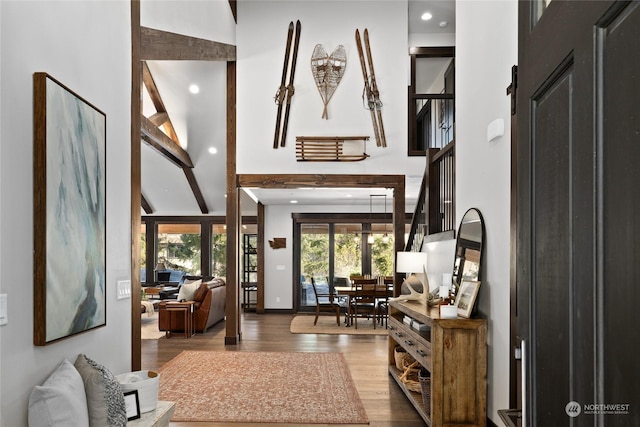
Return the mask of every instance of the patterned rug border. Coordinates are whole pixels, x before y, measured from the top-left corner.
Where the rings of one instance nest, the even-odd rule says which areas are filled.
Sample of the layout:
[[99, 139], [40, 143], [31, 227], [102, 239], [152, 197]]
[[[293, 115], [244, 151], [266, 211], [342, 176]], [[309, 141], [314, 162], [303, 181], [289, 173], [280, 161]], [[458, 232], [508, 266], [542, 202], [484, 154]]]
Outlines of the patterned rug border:
[[[388, 335], [388, 330], [382, 325], [378, 324], [376, 329], [373, 329], [372, 321], [364, 319], [358, 322], [358, 330], [353, 326], [347, 327], [342, 323], [339, 327], [336, 323], [335, 315], [323, 315], [319, 316], [317, 325], [313, 325], [315, 315], [297, 315], [293, 317], [290, 326], [290, 332], [294, 334], [318, 334], [341, 335], [377, 335], [384, 336]], [[341, 315], [341, 323], [345, 319]]]
[[[302, 424], [370, 424], [367, 415], [352, 378], [346, 359], [342, 353], [223, 351], [200, 351], [184, 350], [160, 368], [159, 400], [170, 400], [178, 402], [171, 422], [185, 421]], [[311, 380], [318, 377], [317, 383]]]

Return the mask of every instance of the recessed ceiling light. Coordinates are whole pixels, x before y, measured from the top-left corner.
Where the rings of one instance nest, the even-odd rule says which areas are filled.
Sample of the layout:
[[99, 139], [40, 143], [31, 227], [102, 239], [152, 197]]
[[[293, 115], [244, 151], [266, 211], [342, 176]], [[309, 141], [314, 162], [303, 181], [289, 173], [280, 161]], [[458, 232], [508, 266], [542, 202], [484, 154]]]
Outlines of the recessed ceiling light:
[[299, 202], [296, 200], [291, 200], [290, 203], [292, 204], [296, 204]]
[[349, 198], [353, 197], [352, 194], [346, 194], [346, 197]]
[[421, 19], [425, 21], [432, 19], [432, 14], [428, 12], [426, 12], [422, 14]]
[[217, 148], [214, 147], [210, 147], [208, 150], [209, 153], [212, 154], [216, 154], [218, 152]]
[[443, 28], [447, 27], [448, 26], [448, 22], [446, 21], [441, 21], [439, 24], [440, 27]]
[[194, 84], [192, 84], [189, 86], [189, 90], [192, 94], [196, 94], [199, 93], [200, 89], [198, 85]]

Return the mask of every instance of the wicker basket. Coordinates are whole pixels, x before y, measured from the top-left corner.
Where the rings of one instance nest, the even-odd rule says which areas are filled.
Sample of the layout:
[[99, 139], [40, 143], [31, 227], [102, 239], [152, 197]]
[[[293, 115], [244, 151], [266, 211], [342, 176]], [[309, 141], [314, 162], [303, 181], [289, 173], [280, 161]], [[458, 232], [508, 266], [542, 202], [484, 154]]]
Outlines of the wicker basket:
[[394, 359], [396, 368], [401, 371], [405, 371], [409, 365], [413, 364], [415, 360], [411, 355], [407, 353], [405, 349], [400, 346], [396, 346], [394, 349]]
[[425, 411], [430, 416], [430, 409], [431, 386], [430, 373], [426, 368], [421, 368], [419, 372], [418, 377], [421, 388], [422, 397]]
[[140, 413], [144, 413], [152, 411], [156, 409], [158, 398], [159, 374], [153, 371], [146, 371], [138, 371], [117, 375], [116, 378], [120, 384], [122, 391], [125, 392], [136, 390], [138, 391], [138, 396], [140, 409]]

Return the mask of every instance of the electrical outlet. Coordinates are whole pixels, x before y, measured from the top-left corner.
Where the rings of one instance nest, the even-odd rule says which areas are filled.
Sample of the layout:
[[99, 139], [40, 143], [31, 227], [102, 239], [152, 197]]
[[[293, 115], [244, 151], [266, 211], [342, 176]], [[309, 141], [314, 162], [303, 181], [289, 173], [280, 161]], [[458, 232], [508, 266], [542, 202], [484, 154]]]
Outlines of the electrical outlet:
[[121, 280], [117, 281], [117, 299], [119, 300], [124, 299], [131, 298], [131, 281], [129, 280]]
[[276, 303], [280, 303], [280, 297], [276, 297]]

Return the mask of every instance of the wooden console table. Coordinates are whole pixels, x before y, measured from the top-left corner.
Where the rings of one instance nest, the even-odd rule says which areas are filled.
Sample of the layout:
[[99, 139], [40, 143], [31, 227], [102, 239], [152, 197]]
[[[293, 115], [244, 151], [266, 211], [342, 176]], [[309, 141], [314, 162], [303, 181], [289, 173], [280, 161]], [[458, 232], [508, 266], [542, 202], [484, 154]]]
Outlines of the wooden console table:
[[[440, 319], [438, 307], [427, 307], [423, 304], [413, 301], [408, 302], [390, 301], [389, 328], [389, 372], [428, 426], [435, 427], [462, 425], [470, 427], [486, 427], [487, 415], [486, 379], [487, 375], [487, 321], [483, 319]], [[400, 380], [401, 371], [396, 368], [394, 357], [394, 350], [397, 346], [401, 347], [430, 373], [430, 407], [428, 411], [424, 406], [421, 393], [412, 392]], [[426, 326], [418, 330], [406, 323], [414, 320]]]

